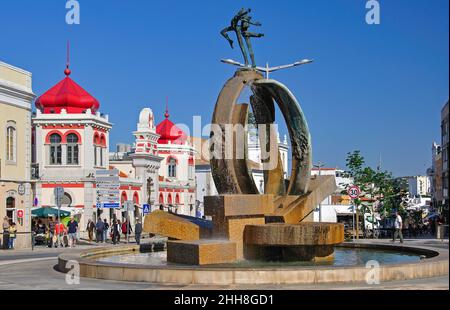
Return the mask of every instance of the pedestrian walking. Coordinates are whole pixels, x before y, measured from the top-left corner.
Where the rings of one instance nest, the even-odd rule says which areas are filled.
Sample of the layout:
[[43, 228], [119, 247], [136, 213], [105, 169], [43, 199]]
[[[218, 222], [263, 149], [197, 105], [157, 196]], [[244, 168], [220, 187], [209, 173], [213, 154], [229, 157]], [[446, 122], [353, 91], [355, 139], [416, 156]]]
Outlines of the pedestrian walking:
[[136, 219], [135, 230], [134, 229], [135, 234], [135, 238], [137, 245], [140, 245], [141, 235], [143, 230], [142, 225], [140, 221], [140, 219]]
[[104, 224], [103, 239], [103, 243], [106, 243], [108, 239], [108, 233], [109, 227], [110, 225], [108, 223], [106, 219], [104, 219]]
[[98, 243], [102, 243], [103, 241], [104, 227], [104, 223], [100, 217], [99, 217], [95, 226], [96, 230], [96, 242]]
[[78, 227], [78, 222], [74, 220], [74, 216], [72, 216], [71, 215], [70, 220], [67, 225], [69, 243], [69, 247], [75, 247], [77, 239]]
[[122, 226], [121, 221], [119, 220], [117, 220], [117, 223], [118, 227], [117, 225], [118, 231], [117, 242], [120, 243], [121, 236], [122, 230], [121, 232]]
[[56, 224], [57, 224], [54, 217], [51, 217], [48, 225], [49, 227], [49, 237], [48, 242], [47, 244], [49, 248], [52, 248], [57, 242], [56, 234], [55, 230], [56, 228]]
[[3, 249], [6, 250], [8, 249], [9, 243], [9, 230], [10, 226], [9, 219], [7, 216], [5, 216], [3, 222], [2, 229], [3, 227]]
[[9, 228], [9, 249], [14, 249], [14, 244], [16, 237], [17, 230], [16, 225], [16, 223], [12, 222]]
[[394, 233], [393, 242], [395, 242], [398, 236], [400, 238], [400, 242], [403, 243], [404, 243], [403, 235], [402, 233], [403, 225], [403, 221], [398, 211], [396, 211], [395, 216], [396, 216], [394, 224], [394, 229], [395, 229]]
[[93, 234], [95, 227], [95, 226], [94, 222], [90, 219], [89, 218], [86, 229], [88, 233], [89, 242], [92, 242], [93, 240]]
[[63, 240], [64, 242], [64, 239], [65, 227], [63, 223], [57, 223], [55, 227], [55, 231], [56, 241], [54, 244], [55, 248], [60, 247], [64, 247]]
[[120, 225], [118, 221], [116, 220], [113, 221], [112, 230], [112, 241], [114, 245], [120, 242]]

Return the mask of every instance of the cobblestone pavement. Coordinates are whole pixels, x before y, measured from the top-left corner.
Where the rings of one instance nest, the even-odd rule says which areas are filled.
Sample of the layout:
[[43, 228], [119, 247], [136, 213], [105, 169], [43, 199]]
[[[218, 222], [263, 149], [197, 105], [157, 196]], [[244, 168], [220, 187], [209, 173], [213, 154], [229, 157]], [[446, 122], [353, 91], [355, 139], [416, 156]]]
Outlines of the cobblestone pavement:
[[[435, 278], [406, 281], [387, 282], [371, 286], [363, 284], [344, 284], [306, 285], [275, 285], [253, 286], [202, 286], [194, 285], [184, 286], [110, 281], [82, 278], [79, 285], [66, 285], [66, 275], [59, 272], [55, 269], [57, 262], [57, 256], [61, 253], [88, 249], [97, 245], [84, 245], [73, 249], [58, 249], [38, 248], [33, 251], [28, 250], [0, 251], [0, 289], [12, 290], [17, 289], [33, 290], [40, 289], [58, 289], [65, 290], [78, 289], [99, 290], [103, 289], [122, 290], [138, 289], [143, 290], [149, 290], [212, 289], [234, 290], [238, 289], [263, 290], [293, 289], [308, 290], [322, 289], [329, 290], [337, 289], [360, 290], [378, 290], [382, 289], [397, 290], [449, 290], [449, 276]], [[407, 240], [406, 245], [418, 245], [448, 249], [448, 241], [432, 240]], [[385, 241], [369, 240], [364, 242], [387, 242]]]

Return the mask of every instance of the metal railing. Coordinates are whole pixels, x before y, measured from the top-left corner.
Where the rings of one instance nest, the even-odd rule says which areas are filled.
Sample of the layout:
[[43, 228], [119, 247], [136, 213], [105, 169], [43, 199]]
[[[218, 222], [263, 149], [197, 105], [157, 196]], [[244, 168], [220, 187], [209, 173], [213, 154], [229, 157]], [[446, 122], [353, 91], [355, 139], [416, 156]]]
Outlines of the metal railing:
[[[18, 241], [20, 236], [25, 236], [30, 235], [31, 237], [31, 247], [32, 251], [34, 251], [35, 243], [35, 239], [36, 233], [34, 232], [17, 232], [15, 233], [14, 244], [17, 244], [17, 240]], [[0, 250], [5, 250], [9, 249], [9, 244], [5, 246], [4, 242], [5, 242], [7, 239], [9, 243], [9, 239], [10, 233], [6, 232], [0, 232]], [[8, 238], [5, 238], [5, 236], [8, 236]], [[15, 249], [15, 248], [16, 247], [12, 248]]]

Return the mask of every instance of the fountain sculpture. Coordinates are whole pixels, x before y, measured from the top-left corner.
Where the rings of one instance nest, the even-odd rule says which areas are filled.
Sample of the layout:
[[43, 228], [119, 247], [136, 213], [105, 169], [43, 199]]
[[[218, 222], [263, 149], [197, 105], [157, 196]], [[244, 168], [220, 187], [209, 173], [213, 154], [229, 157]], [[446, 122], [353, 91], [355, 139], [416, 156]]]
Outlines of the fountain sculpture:
[[[213, 176], [219, 195], [204, 198], [205, 215], [212, 217], [212, 226], [206, 226], [200, 221], [186, 219], [158, 211], [146, 217], [144, 228], [147, 232], [166, 236], [179, 241], [169, 241], [167, 245], [167, 262], [195, 265], [203, 265], [229, 263], [244, 259], [253, 260], [282, 261], [307, 261], [332, 257], [334, 246], [344, 241], [344, 228], [341, 224], [313, 222], [313, 212], [317, 205], [336, 190], [335, 176], [319, 176], [311, 177], [312, 161], [312, 143], [307, 121], [297, 100], [291, 91], [279, 81], [263, 77], [262, 72], [270, 69], [256, 67], [249, 37], [263, 37], [247, 31], [251, 24], [260, 26], [260, 23], [251, 23], [250, 10], [243, 9], [233, 18], [232, 25], [222, 32], [232, 46], [231, 40], [225, 31], [235, 31], [245, 60], [245, 65], [231, 60], [223, 61], [240, 67], [232, 78], [228, 80], [219, 95], [212, 119], [212, 127], [219, 129], [211, 132], [211, 166]], [[225, 135], [226, 126], [246, 128], [250, 105], [252, 109], [257, 125], [265, 125], [259, 132], [260, 144], [263, 152], [267, 152], [262, 161], [265, 185], [264, 194], [260, 194], [249, 170], [246, 146], [237, 134]], [[292, 149], [292, 170], [289, 183], [284, 178], [281, 158], [278, 153], [277, 131], [271, 125], [275, 123], [275, 102], [280, 109], [288, 128]], [[250, 104], [237, 103], [245, 87], [251, 89]], [[252, 62], [250, 67], [242, 37], [245, 38]], [[239, 157], [239, 146], [244, 147], [243, 156]], [[286, 67], [312, 62], [306, 60]], [[237, 146], [235, 150], [229, 150], [230, 145]]]

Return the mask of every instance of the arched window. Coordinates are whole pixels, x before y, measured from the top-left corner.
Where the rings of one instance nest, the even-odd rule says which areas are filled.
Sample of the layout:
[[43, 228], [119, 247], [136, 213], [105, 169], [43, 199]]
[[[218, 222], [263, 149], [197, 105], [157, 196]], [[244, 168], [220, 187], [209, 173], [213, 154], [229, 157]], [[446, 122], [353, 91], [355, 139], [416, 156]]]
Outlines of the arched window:
[[121, 199], [121, 203], [124, 204], [128, 199], [127, 200], [127, 196], [126, 192], [122, 192]]
[[160, 204], [164, 204], [164, 197], [162, 193], [159, 195], [159, 202]]
[[100, 142], [100, 137], [97, 131], [94, 135], [94, 140], [93, 138], [94, 146], [94, 166], [98, 166], [98, 157], [97, 150], [99, 146]]
[[55, 133], [50, 136], [50, 164], [53, 165], [61, 165], [62, 163], [62, 159], [61, 154], [62, 156], [62, 150], [61, 143], [62, 139], [60, 135]]
[[7, 127], [6, 132], [6, 161], [11, 162], [15, 162], [16, 160], [16, 130], [14, 126], [11, 125]]
[[100, 166], [103, 167], [104, 163], [104, 148], [106, 148], [106, 139], [104, 134], [101, 134], [99, 144], [100, 142], [100, 152], [99, 156], [100, 160]]
[[79, 148], [78, 144], [79, 140], [77, 135], [75, 134], [69, 134], [67, 137], [67, 164], [70, 165], [78, 165], [79, 163]]
[[170, 194], [168, 194], [168, 204], [172, 204], [172, 195]]
[[61, 206], [64, 207], [70, 207], [72, 203], [72, 199], [70, 195], [68, 193], [64, 193], [64, 195], [61, 202]]
[[6, 216], [13, 221], [15, 221], [15, 204], [16, 202], [14, 197], [8, 197], [6, 200]]
[[171, 178], [176, 178], [177, 174], [177, 162], [175, 158], [170, 158], [168, 164], [168, 177]]
[[179, 205], [180, 203], [180, 197], [178, 193], [175, 198], [175, 204]]
[[135, 205], [139, 205], [139, 195], [136, 191], [133, 196], [133, 202]]

